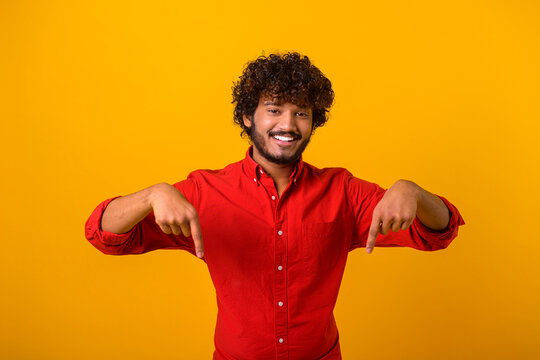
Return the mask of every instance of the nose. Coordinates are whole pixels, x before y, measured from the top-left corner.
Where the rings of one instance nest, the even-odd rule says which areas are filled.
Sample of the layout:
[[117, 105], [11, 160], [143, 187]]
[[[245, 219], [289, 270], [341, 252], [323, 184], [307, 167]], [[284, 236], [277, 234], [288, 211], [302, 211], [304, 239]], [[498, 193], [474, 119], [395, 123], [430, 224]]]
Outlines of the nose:
[[296, 125], [296, 121], [295, 112], [293, 111], [284, 111], [279, 123], [278, 129], [276, 130], [286, 132], [298, 133]]

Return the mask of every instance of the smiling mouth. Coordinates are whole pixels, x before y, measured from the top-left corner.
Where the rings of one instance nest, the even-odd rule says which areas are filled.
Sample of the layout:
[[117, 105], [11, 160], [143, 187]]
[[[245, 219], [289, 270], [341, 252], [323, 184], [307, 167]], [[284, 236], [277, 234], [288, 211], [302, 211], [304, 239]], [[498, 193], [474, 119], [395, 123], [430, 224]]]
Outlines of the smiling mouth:
[[279, 141], [286, 142], [292, 142], [296, 140], [297, 139], [291, 136], [279, 135], [273, 135], [272, 137], [277, 140]]

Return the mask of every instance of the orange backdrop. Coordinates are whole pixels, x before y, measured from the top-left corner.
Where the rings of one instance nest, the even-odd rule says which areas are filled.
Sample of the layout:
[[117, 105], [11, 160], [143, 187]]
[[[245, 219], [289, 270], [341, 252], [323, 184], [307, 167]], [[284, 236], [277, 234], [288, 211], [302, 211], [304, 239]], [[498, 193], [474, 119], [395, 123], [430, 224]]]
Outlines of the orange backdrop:
[[144, 255], [107, 256], [95, 250], [84, 236], [84, 222], [101, 200], [118, 195], [126, 195], [159, 182], [175, 183], [197, 168], [219, 168], [243, 158], [248, 144], [232, 121], [231, 87], [246, 62], [264, 53], [296, 51], [306, 55], [331, 79], [337, 98], [328, 125], [318, 130], [303, 158], [318, 167], [343, 166], [358, 176], [387, 188], [400, 178], [412, 180], [427, 190], [446, 197], [457, 206], [467, 223], [448, 249], [429, 253], [407, 248], [378, 248], [369, 256], [363, 248], [351, 252], [335, 311], [344, 359], [540, 359], [538, 192], [539, 177], [540, 5], [537, 1], [357, 1], [238, 1], [213, 1], [188, 3], [177, 1], [142, 2], [4, 1], [0, 4], [0, 101], [2, 170], [0, 359], [211, 359], [217, 306], [214, 289], [205, 264], [185, 251], [158, 250]]

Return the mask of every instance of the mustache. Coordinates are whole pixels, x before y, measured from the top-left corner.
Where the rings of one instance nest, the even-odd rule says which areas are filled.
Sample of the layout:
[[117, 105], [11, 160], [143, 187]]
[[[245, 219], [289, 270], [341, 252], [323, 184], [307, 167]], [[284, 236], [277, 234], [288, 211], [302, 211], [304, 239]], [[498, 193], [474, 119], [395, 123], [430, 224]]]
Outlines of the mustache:
[[270, 132], [269, 135], [272, 136], [276, 136], [274, 135], [281, 136], [289, 136], [296, 140], [297, 140], [301, 139], [301, 135], [299, 134], [288, 132]]

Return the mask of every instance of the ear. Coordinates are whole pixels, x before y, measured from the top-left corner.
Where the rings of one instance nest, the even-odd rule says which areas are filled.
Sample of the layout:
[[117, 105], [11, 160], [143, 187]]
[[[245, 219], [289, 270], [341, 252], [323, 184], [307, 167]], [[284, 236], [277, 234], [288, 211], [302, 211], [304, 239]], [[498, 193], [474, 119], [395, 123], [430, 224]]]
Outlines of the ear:
[[251, 120], [245, 115], [243, 115], [243, 121], [244, 123], [248, 128], [251, 127]]

